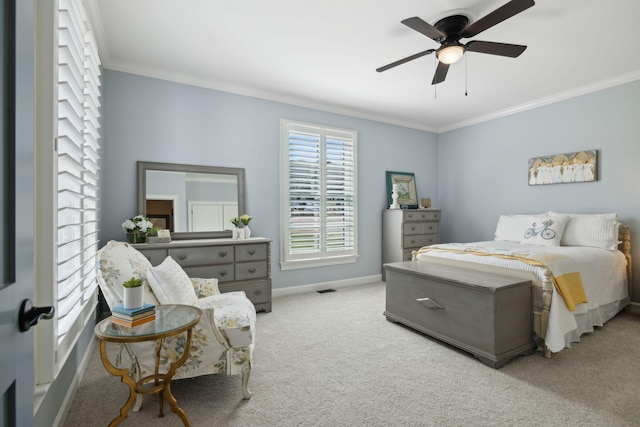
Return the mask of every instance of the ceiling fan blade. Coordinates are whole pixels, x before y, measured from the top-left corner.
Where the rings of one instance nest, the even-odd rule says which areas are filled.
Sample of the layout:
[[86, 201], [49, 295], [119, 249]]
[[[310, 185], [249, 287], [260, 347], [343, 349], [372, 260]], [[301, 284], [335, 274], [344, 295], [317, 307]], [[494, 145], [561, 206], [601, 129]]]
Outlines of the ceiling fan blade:
[[504, 5], [478, 20], [470, 24], [460, 32], [461, 38], [469, 38], [474, 36], [521, 12], [531, 7], [535, 4], [534, 0], [512, 0]]
[[478, 41], [471, 41], [465, 45], [466, 50], [472, 52], [482, 53], [502, 56], [514, 58], [523, 53], [527, 46], [494, 42]]
[[439, 62], [437, 67], [432, 81], [432, 85], [438, 84], [444, 81], [446, 77], [449, 68], [449, 64], [444, 64], [446, 63]]
[[421, 57], [432, 53], [436, 51], [435, 49], [428, 49], [428, 50], [418, 53], [415, 54], [405, 58], [376, 69], [377, 72], [382, 72], [402, 64]]
[[401, 23], [411, 28], [432, 39], [437, 42], [440, 42], [446, 39], [446, 35], [420, 18], [418, 17], [413, 17], [402, 20]]

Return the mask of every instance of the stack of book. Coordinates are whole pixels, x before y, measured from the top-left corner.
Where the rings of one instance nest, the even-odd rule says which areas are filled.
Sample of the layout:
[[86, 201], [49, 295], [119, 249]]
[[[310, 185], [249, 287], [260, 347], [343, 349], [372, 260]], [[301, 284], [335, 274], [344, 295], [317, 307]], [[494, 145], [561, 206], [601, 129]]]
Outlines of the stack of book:
[[144, 303], [142, 307], [127, 309], [122, 305], [117, 306], [112, 309], [112, 315], [111, 319], [112, 323], [129, 327], [133, 327], [153, 321], [155, 318], [155, 305], [147, 303]]

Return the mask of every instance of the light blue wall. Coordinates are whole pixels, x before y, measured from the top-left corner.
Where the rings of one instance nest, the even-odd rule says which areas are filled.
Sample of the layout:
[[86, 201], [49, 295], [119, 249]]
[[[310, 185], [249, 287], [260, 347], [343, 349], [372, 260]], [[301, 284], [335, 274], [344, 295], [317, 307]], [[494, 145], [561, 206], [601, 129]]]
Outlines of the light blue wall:
[[[537, 213], [551, 210], [578, 213], [597, 213], [616, 212], [621, 222], [632, 227], [632, 248], [640, 248], [640, 169], [640, 80], [506, 117], [452, 131], [439, 135], [439, 202], [443, 210], [442, 229], [443, 241], [492, 240], [498, 216], [504, 213]], [[599, 181], [590, 183], [527, 186], [528, 158], [585, 150], [598, 149]], [[634, 273], [634, 301], [640, 301], [640, 277]], [[640, 265], [640, 256], [637, 249], [633, 264]]]
[[[104, 70], [104, 125], [102, 185], [101, 244], [113, 239], [122, 240], [121, 222], [136, 214], [136, 160], [245, 168], [247, 212], [255, 218], [251, 221], [252, 235], [272, 238], [272, 265], [273, 287], [278, 288], [374, 275], [381, 273], [381, 210], [387, 206], [385, 174], [386, 170], [414, 172], [419, 197], [431, 197], [437, 207], [438, 152], [437, 134], [280, 103], [216, 91], [113, 71]], [[354, 264], [280, 272], [279, 187], [279, 126], [281, 118], [351, 129], [358, 131], [358, 181], [359, 261]]]

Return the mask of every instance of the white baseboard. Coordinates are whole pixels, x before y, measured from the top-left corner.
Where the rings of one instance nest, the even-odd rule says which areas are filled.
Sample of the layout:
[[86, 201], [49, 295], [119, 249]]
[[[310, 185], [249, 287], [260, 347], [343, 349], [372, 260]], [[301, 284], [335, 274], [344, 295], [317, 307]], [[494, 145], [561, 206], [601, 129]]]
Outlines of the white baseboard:
[[377, 282], [383, 281], [382, 280], [381, 274], [375, 275], [327, 282], [282, 288], [278, 288], [272, 289], [272, 296], [275, 297], [304, 293], [313, 292], [328, 289], [334, 289]]
[[95, 345], [98, 339], [94, 336], [91, 341], [83, 357], [74, 377], [71, 385], [67, 391], [65, 397], [52, 426], [57, 427], [63, 426], [70, 410], [74, 399], [79, 388], [81, 381], [88, 366]]

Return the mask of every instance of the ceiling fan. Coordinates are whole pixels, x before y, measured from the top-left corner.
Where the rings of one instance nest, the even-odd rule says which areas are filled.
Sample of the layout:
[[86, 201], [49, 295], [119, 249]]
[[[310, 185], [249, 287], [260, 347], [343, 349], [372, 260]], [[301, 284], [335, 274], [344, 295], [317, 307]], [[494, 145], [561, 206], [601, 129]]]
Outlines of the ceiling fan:
[[382, 72], [410, 61], [435, 52], [438, 63], [432, 82], [433, 86], [445, 80], [450, 65], [459, 60], [466, 51], [496, 55], [515, 58], [519, 56], [528, 46], [484, 41], [470, 41], [465, 44], [460, 44], [460, 39], [470, 38], [535, 5], [534, 0], [512, 0], [477, 21], [470, 23], [467, 16], [457, 14], [439, 20], [433, 26], [418, 17], [406, 18], [401, 23], [441, 44], [440, 48], [426, 50], [376, 69], [377, 72]]

